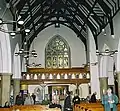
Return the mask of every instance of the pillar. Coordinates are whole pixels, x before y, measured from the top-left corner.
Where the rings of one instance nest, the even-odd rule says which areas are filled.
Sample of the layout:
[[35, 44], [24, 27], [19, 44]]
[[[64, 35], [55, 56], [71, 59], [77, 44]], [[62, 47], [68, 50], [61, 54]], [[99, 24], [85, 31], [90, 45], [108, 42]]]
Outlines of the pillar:
[[88, 45], [89, 51], [88, 49], [89, 53], [89, 57], [90, 71], [90, 77], [91, 75], [90, 79], [91, 89], [91, 93], [97, 92], [97, 99], [100, 99], [100, 88], [99, 77], [98, 62], [98, 58], [96, 54], [97, 46], [97, 44], [95, 42], [94, 37], [90, 29], [88, 28], [90, 27], [87, 28], [88, 32]]
[[120, 104], [120, 72], [117, 72], [117, 76], [118, 84], [118, 92], [119, 102]]
[[0, 103], [1, 101], [1, 106], [5, 106], [4, 105], [6, 101], [10, 102], [10, 94], [11, 80], [11, 73], [2, 73], [1, 76], [1, 99]]
[[103, 92], [103, 91], [107, 91], [108, 87], [108, 77], [101, 77], [100, 80], [100, 94], [102, 98]]
[[19, 94], [20, 90], [20, 79], [14, 79], [13, 82], [13, 91], [14, 103], [15, 103], [16, 96]]
[[76, 92], [75, 92], [78, 96], [79, 94], [79, 84], [76, 84]]

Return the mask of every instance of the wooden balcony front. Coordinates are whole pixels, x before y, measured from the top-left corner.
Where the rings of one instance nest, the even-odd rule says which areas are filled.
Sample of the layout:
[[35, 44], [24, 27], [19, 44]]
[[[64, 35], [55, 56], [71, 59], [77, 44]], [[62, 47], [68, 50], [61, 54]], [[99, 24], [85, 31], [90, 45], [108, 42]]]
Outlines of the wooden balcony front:
[[90, 81], [90, 72], [85, 69], [87, 68], [75, 68], [59, 69], [52, 69], [36, 68], [30, 68], [29, 67], [28, 72], [24, 72], [22, 73], [22, 77], [21, 84], [74, 84], [89, 83]]

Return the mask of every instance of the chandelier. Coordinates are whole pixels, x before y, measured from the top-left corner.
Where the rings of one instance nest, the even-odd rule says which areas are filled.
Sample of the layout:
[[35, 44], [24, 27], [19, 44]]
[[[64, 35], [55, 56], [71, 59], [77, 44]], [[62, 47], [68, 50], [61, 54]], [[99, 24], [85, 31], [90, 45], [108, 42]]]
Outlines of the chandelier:
[[[18, 34], [25, 33], [27, 35], [30, 31], [30, 29], [26, 27], [25, 26], [24, 21], [20, 19], [22, 17], [17, 15], [17, 11], [16, 10], [13, 16], [13, 19], [11, 20], [7, 20], [5, 16], [5, 15], [8, 9], [9, 10], [10, 9], [10, 5], [11, 4], [7, 3], [5, 8], [2, 14], [1, 13], [0, 22], [0, 31], [5, 32], [3, 33], [7, 33], [11, 36], [12, 36], [13, 39], [17, 33]], [[10, 28], [9, 29], [5, 29], [4, 26], [4, 24], [8, 24], [6, 25]]]
[[37, 67], [41, 67], [41, 64], [37, 64], [34, 62], [30, 64], [26, 63], [25, 64], [26, 67], [30, 68]]
[[25, 51], [24, 49], [20, 49], [19, 52], [17, 52], [16, 51], [15, 56], [19, 56], [18, 55], [25, 57], [23, 58], [36, 57], [37, 57], [37, 54], [34, 48], [32, 51]]
[[105, 51], [101, 52], [100, 53], [97, 49], [96, 54], [98, 56], [109, 56], [113, 57], [114, 55], [114, 54], [118, 53], [118, 50], [113, 50], [105, 49]]

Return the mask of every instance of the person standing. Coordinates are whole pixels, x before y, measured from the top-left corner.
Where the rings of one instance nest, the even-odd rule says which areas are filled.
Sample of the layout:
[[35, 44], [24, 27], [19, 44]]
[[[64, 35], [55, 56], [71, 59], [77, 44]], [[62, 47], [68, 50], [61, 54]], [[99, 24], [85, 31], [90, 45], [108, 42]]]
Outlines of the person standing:
[[4, 107], [5, 108], [10, 108], [9, 102], [7, 101], [6, 100]]
[[109, 88], [105, 94], [103, 94], [102, 99], [102, 103], [104, 107], [104, 110], [107, 111], [117, 111], [118, 97], [114, 94], [113, 94], [111, 89]]
[[30, 105], [34, 104], [33, 98], [31, 97], [29, 93], [28, 93], [25, 99], [24, 105]]
[[15, 105], [24, 105], [24, 100], [21, 92], [18, 92], [20, 93], [16, 96]]
[[90, 102], [92, 103], [96, 103], [97, 102], [96, 98], [96, 94], [98, 93], [94, 92], [91, 97]]
[[66, 96], [64, 103], [64, 111], [71, 111], [72, 110], [71, 99], [70, 93], [71, 92], [67, 91]]
[[80, 99], [78, 95], [79, 94], [75, 94], [75, 95], [72, 101], [74, 104], [75, 107], [75, 104], [80, 104]]
[[36, 96], [33, 92], [31, 96], [33, 99], [35, 105], [36, 100]]

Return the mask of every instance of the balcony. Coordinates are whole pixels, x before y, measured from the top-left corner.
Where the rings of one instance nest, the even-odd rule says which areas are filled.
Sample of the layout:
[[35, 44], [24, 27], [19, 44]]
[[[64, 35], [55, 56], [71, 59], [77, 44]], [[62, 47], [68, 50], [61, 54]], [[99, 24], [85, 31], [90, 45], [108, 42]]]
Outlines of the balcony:
[[28, 72], [22, 72], [22, 79], [21, 81], [24, 85], [25, 83], [30, 84], [42, 84], [40, 83], [44, 84], [42, 83], [49, 84], [68, 84], [72, 83], [74, 84], [79, 83], [77, 84], [85, 83], [89, 83], [90, 81], [90, 72], [85, 69], [87, 68], [75, 68], [59, 69], [52, 69], [36, 68], [30, 68], [29, 67]]

